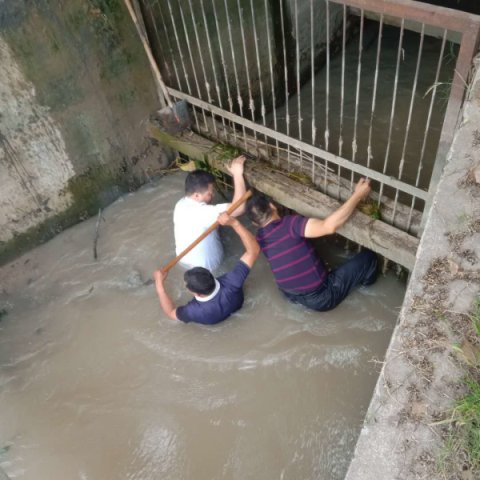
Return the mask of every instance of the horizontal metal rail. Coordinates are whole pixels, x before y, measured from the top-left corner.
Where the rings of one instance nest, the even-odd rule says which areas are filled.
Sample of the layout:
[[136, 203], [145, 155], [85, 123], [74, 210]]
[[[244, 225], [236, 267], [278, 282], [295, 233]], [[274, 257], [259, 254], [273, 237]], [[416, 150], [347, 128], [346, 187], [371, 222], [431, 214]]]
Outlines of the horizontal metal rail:
[[[381, 21], [385, 25], [391, 25], [399, 28], [402, 22], [402, 18], [395, 17], [391, 15], [386, 15], [375, 12], [366, 11], [356, 8], [349, 8], [349, 13], [353, 14], [360, 17], [362, 12], [367, 19], [379, 22]], [[420, 33], [421, 33], [423, 29], [425, 35], [439, 38], [443, 37], [445, 28], [429, 25], [413, 20], [404, 20], [404, 29]], [[462, 33], [455, 31], [447, 31], [446, 39], [449, 41], [460, 45], [462, 38]], [[334, 2], [336, 0], [330, 0]]]
[[251, 121], [233, 113], [224, 110], [199, 99], [170, 87], [166, 87], [168, 91], [174, 98], [186, 100], [192, 105], [196, 106], [211, 113], [225, 118], [242, 126], [256, 131], [273, 139], [286, 144], [299, 150], [323, 159], [336, 165], [364, 176], [388, 185], [418, 198], [425, 200], [428, 196], [428, 192], [425, 191], [389, 176], [375, 171], [361, 165], [353, 163], [343, 158], [325, 151], [319, 148]]
[[333, 3], [345, 5], [348, 7], [356, 7], [367, 11], [371, 11], [386, 15], [390, 15], [399, 18], [414, 20], [429, 25], [464, 33], [471, 29], [477, 29], [480, 25], [480, 17], [476, 15], [424, 3], [408, 0], [329, 0]]

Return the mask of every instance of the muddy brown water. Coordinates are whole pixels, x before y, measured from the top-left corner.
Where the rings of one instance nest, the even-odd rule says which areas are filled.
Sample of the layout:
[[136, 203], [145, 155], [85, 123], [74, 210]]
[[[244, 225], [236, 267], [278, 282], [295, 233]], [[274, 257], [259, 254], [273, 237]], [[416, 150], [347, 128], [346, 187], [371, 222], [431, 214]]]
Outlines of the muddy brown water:
[[[276, 288], [264, 257], [259, 260], [247, 282], [245, 308], [218, 326], [187, 325], [169, 320], [161, 311], [153, 286], [142, 285], [154, 268], [167, 262], [174, 254], [172, 212], [175, 202], [182, 196], [184, 173], [164, 178], [116, 202], [105, 210], [99, 227], [98, 260], [93, 260], [95, 217], [72, 228], [1, 269], [0, 301], [7, 311], [0, 322], [0, 465], [11, 478], [39, 480], [94, 479], [164, 480], [195, 479], [342, 479], [349, 463], [380, 368], [404, 294], [404, 285], [392, 273], [381, 277], [374, 287], [358, 289], [335, 311], [321, 314], [287, 303]], [[190, 299], [182, 287], [182, 269], [177, 267], [169, 274], [168, 289], [177, 303]], [[226, 236], [227, 259], [221, 269], [226, 270], [239, 257], [240, 243], [229, 231]], [[322, 242], [319, 247], [341, 262], [346, 253], [331, 242]]]

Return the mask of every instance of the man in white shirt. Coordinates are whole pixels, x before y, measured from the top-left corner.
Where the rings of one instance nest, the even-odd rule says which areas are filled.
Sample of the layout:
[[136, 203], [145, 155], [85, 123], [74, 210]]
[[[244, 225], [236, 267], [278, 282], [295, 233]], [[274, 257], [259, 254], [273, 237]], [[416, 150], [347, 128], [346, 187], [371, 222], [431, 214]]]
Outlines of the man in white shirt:
[[[188, 174], [185, 183], [185, 197], [178, 201], [174, 210], [174, 231], [177, 256], [184, 250], [216, 221], [219, 214], [227, 210], [231, 204], [227, 203], [212, 205], [215, 179], [211, 173], [201, 170], [197, 170]], [[223, 247], [217, 229], [186, 255], [182, 259], [180, 263], [187, 268], [204, 267], [211, 271], [217, 269], [223, 259]], [[233, 203], [240, 199], [245, 193], [246, 189], [243, 173], [245, 157], [241, 155], [232, 161], [228, 169], [233, 178], [234, 188]], [[241, 215], [245, 210], [244, 204], [231, 214], [235, 217]]]

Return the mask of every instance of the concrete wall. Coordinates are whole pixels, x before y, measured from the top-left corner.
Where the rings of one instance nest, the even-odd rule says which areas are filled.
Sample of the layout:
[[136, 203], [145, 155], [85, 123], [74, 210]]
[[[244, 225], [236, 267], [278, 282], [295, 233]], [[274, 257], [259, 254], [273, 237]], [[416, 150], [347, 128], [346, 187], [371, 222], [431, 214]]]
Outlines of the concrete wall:
[[51, 236], [64, 227], [90, 215], [124, 191], [137, 187], [168, 162], [166, 151], [146, 138], [144, 124], [158, 103], [153, 79], [140, 42], [122, 0], [15, 0], [0, 0], [0, 262]]
[[[294, 41], [299, 43], [300, 68], [302, 77], [306, 77], [310, 80], [311, 56], [311, 6], [312, 2], [309, 0], [286, 0], [288, 18], [292, 28], [292, 34]], [[325, 2], [313, 2], [314, 42], [314, 47], [316, 68], [322, 67], [325, 61], [325, 56], [327, 41], [327, 14]], [[341, 34], [343, 19], [343, 6], [329, 2], [329, 30], [328, 43], [336, 43]], [[298, 32], [296, 32], [295, 23], [295, 4], [297, 5], [298, 25]], [[296, 69], [295, 59], [292, 59], [294, 64], [288, 67], [293, 70]]]

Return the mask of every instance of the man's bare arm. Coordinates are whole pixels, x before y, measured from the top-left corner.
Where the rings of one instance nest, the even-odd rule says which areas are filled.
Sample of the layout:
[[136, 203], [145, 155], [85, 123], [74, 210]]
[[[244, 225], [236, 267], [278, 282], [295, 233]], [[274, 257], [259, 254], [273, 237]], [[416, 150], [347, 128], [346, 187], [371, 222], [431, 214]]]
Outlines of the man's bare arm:
[[355, 210], [356, 206], [370, 193], [371, 189], [369, 180], [362, 178], [358, 182], [352, 195], [344, 204], [329, 216], [323, 220], [314, 218], [309, 219], [305, 227], [305, 238], [314, 238], [332, 234], [336, 232], [345, 223]]
[[167, 293], [165, 289], [164, 284], [167, 274], [160, 270], [154, 271], [154, 277], [156, 289], [162, 309], [167, 316], [173, 320], [177, 320], [176, 311], [176, 307], [170, 297]]
[[[232, 200], [232, 204], [239, 200], [246, 192], [246, 188], [245, 181], [243, 175], [244, 169], [244, 165], [246, 158], [242, 155], [233, 160], [230, 166], [226, 167], [232, 176], [234, 185], [234, 194]], [[239, 216], [245, 212], [245, 203], [244, 203], [236, 209], [231, 215], [235, 217]]]
[[218, 218], [218, 222], [222, 225], [227, 225], [232, 227], [240, 238], [245, 249], [245, 253], [239, 258], [250, 268], [252, 268], [260, 253], [260, 246], [253, 235], [241, 222], [225, 213], [221, 213]]

